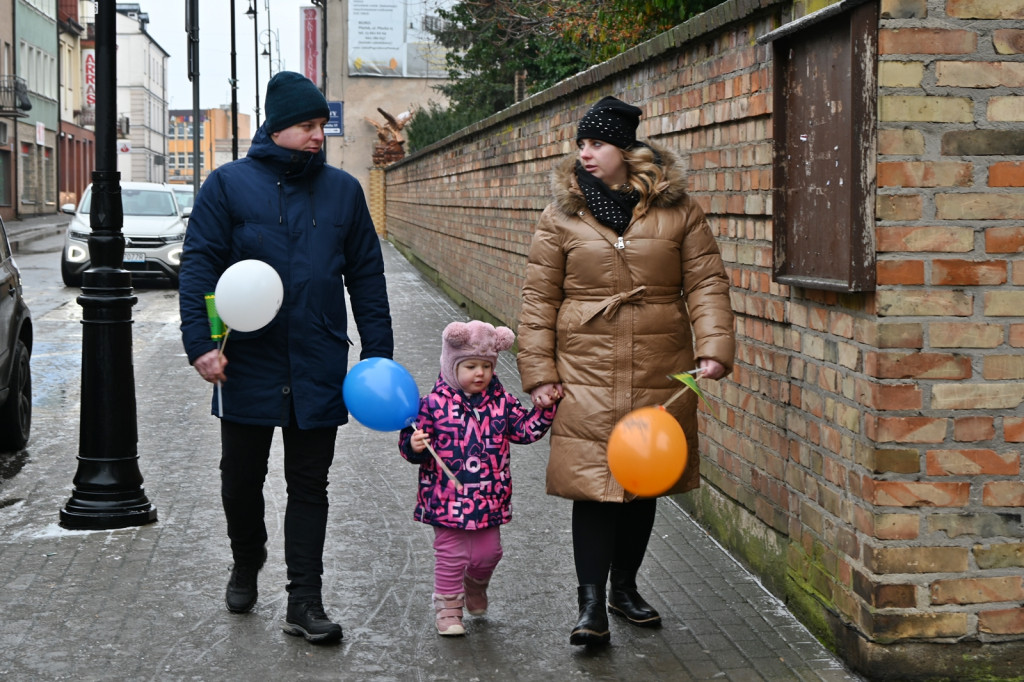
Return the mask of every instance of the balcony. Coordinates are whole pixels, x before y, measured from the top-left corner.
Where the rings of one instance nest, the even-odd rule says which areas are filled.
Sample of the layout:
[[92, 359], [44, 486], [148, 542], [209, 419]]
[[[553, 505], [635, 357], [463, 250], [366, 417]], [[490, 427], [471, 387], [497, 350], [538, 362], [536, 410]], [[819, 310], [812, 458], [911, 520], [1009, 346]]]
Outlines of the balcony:
[[30, 110], [32, 106], [28, 96], [28, 89], [24, 79], [16, 76], [8, 75], [1, 75], [0, 80], [0, 117], [16, 118], [27, 117], [26, 112]]
[[81, 127], [90, 128], [94, 127], [96, 122], [96, 111], [94, 107], [74, 111], [73, 113], [76, 124]]

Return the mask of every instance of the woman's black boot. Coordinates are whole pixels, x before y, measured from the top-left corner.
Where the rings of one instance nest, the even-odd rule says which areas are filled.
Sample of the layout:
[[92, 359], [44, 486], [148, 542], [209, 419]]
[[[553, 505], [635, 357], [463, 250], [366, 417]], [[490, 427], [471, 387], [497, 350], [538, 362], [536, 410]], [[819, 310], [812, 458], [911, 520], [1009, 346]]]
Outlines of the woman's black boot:
[[579, 619], [572, 631], [570, 637], [570, 644], [577, 645], [600, 645], [607, 644], [610, 640], [607, 612], [605, 601], [605, 589], [603, 585], [583, 585], [578, 587]]
[[661, 618], [658, 612], [641, 597], [636, 588], [635, 574], [613, 569], [611, 571], [611, 589], [608, 602], [608, 606], [612, 612], [627, 619], [630, 623], [642, 627], [659, 627], [661, 623]]

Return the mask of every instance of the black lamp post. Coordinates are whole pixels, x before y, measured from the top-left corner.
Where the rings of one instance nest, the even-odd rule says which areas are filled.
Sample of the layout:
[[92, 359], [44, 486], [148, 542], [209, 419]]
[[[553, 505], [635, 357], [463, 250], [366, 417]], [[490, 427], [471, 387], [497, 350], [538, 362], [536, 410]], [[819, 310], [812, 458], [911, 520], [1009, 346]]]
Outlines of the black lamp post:
[[[269, 28], [263, 30], [260, 35], [261, 37], [261, 44], [264, 46], [261, 55], [267, 57], [268, 67], [268, 77], [273, 78], [275, 71], [275, 62], [279, 72], [281, 67], [280, 60], [280, 52], [277, 32]], [[272, 46], [276, 51], [277, 55], [276, 60], [271, 50]], [[264, 44], [262, 37], [267, 38]]]
[[230, 54], [231, 60], [231, 114], [232, 136], [232, 160], [238, 160], [238, 148], [239, 144], [238, 135], [238, 114], [237, 91], [236, 48], [235, 19], [235, 0], [230, 0], [231, 30], [231, 50]]
[[96, 15], [96, 169], [92, 174], [91, 233], [88, 241], [92, 265], [83, 275], [82, 293], [76, 301], [83, 307], [82, 351], [82, 374], [78, 466], [71, 497], [59, 514], [62, 527], [75, 529], [114, 529], [156, 522], [158, 514], [145, 495], [138, 463], [136, 401], [132, 359], [131, 310], [138, 299], [133, 295], [131, 274], [123, 268], [124, 241], [120, 180], [116, 157], [116, 1], [99, 0]]
[[258, 22], [257, 18], [258, 12], [256, 8], [255, 0], [250, 0], [250, 6], [246, 13], [253, 21], [255, 81], [256, 104], [255, 106], [256, 124], [258, 129], [260, 126], [260, 107], [259, 84], [259, 41]]

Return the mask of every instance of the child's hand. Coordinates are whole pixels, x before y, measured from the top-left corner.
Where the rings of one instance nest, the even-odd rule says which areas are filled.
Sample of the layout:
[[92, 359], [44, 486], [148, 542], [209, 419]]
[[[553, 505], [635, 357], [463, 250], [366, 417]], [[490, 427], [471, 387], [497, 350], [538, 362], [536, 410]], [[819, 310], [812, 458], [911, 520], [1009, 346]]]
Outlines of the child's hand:
[[423, 452], [426, 448], [429, 442], [429, 439], [425, 431], [417, 428], [410, 437], [410, 446], [413, 451], [417, 453]]
[[536, 407], [546, 408], [555, 404], [564, 397], [564, 390], [561, 383], [549, 383], [537, 387], [531, 393], [531, 400]]

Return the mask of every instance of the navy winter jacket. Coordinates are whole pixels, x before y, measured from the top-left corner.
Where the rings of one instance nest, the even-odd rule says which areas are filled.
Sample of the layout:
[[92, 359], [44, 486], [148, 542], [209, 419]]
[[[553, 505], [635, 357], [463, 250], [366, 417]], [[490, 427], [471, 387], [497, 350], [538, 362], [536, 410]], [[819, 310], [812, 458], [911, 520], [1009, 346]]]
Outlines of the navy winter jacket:
[[[257, 259], [269, 263], [280, 275], [285, 292], [281, 309], [270, 324], [253, 332], [231, 331], [225, 348], [227, 381], [223, 383], [223, 418], [234, 422], [263, 425], [288, 425], [292, 401], [299, 428], [308, 429], [346, 424], [348, 416], [341, 390], [347, 370], [349, 345], [347, 308], [343, 288], [347, 287], [362, 348], [361, 357], [393, 357], [393, 338], [381, 248], [360, 185], [350, 174], [326, 164], [323, 150], [316, 154], [278, 147], [261, 126], [246, 157], [214, 170], [201, 187], [189, 221], [180, 271], [180, 311], [183, 342], [190, 363], [218, 345], [211, 339], [204, 295], [215, 290], [218, 279], [227, 267], [244, 259]], [[216, 393], [211, 408], [217, 414]]]

